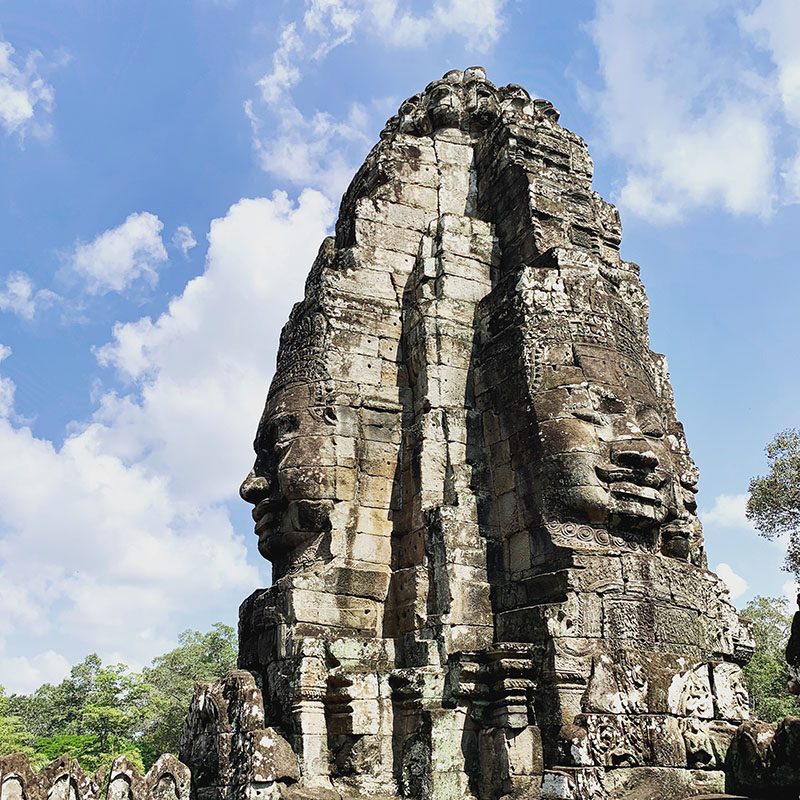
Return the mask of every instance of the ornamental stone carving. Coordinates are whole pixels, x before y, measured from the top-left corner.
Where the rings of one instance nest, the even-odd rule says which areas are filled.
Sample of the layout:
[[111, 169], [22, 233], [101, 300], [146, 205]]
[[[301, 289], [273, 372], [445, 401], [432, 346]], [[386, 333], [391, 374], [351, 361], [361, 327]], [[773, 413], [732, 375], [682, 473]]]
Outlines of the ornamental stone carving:
[[560, 126], [556, 108], [515, 85], [496, 87], [476, 68], [452, 71], [400, 105], [343, 197], [334, 237], [325, 240], [282, 335], [277, 366], [255, 441], [256, 461], [240, 492], [252, 504], [260, 552], [273, 563], [273, 587], [255, 593], [242, 605], [240, 667], [256, 676], [263, 691], [265, 723], [285, 737], [299, 760], [299, 787], [420, 798], [621, 797], [649, 786], [653, 796], [723, 789], [724, 728], [747, 718], [748, 704], [740, 669], [753, 647], [721, 581], [709, 571], [695, 500], [698, 476], [677, 417], [665, 359], [649, 349], [647, 298], [636, 265], [621, 259], [619, 213], [591, 189], [592, 162], [582, 139]]

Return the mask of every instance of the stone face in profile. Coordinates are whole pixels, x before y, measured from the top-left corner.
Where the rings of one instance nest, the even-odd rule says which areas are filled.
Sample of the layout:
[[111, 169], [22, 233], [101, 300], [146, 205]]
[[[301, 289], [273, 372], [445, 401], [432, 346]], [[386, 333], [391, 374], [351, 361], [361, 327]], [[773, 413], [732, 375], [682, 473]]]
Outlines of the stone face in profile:
[[263, 727], [288, 740], [299, 762], [298, 785], [303, 791], [493, 800], [505, 796], [600, 798], [722, 791], [725, 750], [748, 707], [740, 670], [753, 648], [720, 580], [708, 569], [694, 498], [698, 480], [675, 409], [665, 359], [649, 349], [647, 300], [636, 265], [621, 259], [619, 214], [591, 189], [592, 163], [582, 139], [559, 126], [556, 108], [515, 85], [496, 88], [478, 67], [449, 73], [400, 105], [344, 196], [334, 238], [326, 238], [281, 338], [277, 368], [255, 440], [256, 461], [240, 492], [253, 506], [260, 552], [272, 562], [274, 585], [247, 598], [240, 611], [240, 667], [256, 675], [264, 697]]

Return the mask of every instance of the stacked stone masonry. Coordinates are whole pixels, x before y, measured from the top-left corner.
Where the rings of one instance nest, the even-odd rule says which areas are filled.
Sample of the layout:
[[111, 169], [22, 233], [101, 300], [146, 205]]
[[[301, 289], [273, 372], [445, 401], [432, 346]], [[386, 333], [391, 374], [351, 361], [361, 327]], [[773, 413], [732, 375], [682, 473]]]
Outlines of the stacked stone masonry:
[[[754, 645], [721, 580], [709, 570], [694, 498], [698, 477], [676, 414], [665, 358], [649, 350], [647, 298], [635, 264], [621, 260], [619, 213], [592, 190], [592, 162], [582, 139], [559, 125], [556, 108], [515, 85], [496, 88], [479, 67], [449, 73], [400, 106], [343, 197], [335, 235], [323, 241], [299, 301], [282, 332], [276, 369], [255, 439], [256, 460], [240, 491], [253, 509], [260, 553], [272, 563], [273, 586], [254, 593], [241, 605], [239, 669], [219, 683], [198, 687], [187, 720], [181, 758], [191, 771], [192, 799], [285, 798], [292, 800], [401, 797], [429, 800], [680, 798], [751, 787], [746, 776], [799, 759], [800, 738], [789, 725], [767, 753], [763, 731], [748, 722], [748, 694], [741, 674]], [[131, 800], [154, 796], [159, 783], [121, 768]], [[13, 777], [13, 763], [2, 779], [39, 787], [38, 779]], [[29, 798], [8, 785], [0, 800]], [[184, 800], [185, 778], [174, 779], [176, 800]], [[75, 800], [93, 797], [93, 789], [74, 789]]]
[[373, 794], [419, 798], [598, 797], [668, 797], [724, 790], [724, 759], [735, 729], [749, 714], [741, 669], [753, 647], [721, 581], [709, 571], [694, 501], [697, 478], [675, 410], [665, 360], [648, 348], [648, 302], [635, 264], [621, 260], [619, 213], [592, 190], [592, 163], [583, 140], [560, 126], [554, 106], [513, 85], [497, 88], [474, 68], [450, 73], [401, 105], [343, 197], [334, 237], [325, 240], [281, 339], [277, 366], [255, 442], [256, 463], [241, 492], [253, 505], [260, 550], [273, 564], [274, 585], [249, 597], [240, 610], [240, 667], [256, 676], [264, 692], [266, 723], [284, 735], [299, 759], [300, 786], [347, 795]]

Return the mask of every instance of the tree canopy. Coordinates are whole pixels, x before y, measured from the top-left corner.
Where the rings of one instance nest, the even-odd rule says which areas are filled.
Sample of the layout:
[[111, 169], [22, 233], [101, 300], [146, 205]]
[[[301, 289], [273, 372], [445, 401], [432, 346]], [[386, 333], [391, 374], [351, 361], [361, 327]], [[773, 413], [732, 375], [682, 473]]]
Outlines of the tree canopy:
[[188, 630], [179, 635], [179, 647], [154, 659], [151, 665], [140, 672], [133, 671], [123, 664], [106, 665], [94, 653], [72, 668], [68, 677], [56, 685], [45, 684], [31, 694], [6, 696], [0, 688], [0, 755], [15, 752], [27, 752], [35, 766], [40, 766], [62, 755], [75, 757], [84, 769], [93, 772], [120, 754], [142, 769], [146, 769], [164, 752], [177, 753], [184, 718], [196, 682], [217, 680], [236, 665], [236, 634], [232, 627], [217, 623], [206, 633]]
[[749, 602], [741, 614], [752, 622], [755, 645], [755, 651], [750, 663], [743, 669], [750, 694], [751, 709], [754, 716], [766, 722], [776, 722], [787, 716], [800, 715], [800, 705], [797, 698], [788, 693], [787, 686], [789, 675], [784, 653], [788, 638], [792, 618], [786, 598], [771, 598], [759, 596]]
[[800, 577], [800, 430], [788, 429], [778, 434], [765, 448], [770, 468], [766, 475], [753, 478], [749, 485], [750, 495], [747, 505], [746, 514], [761, 534], [770, 540], [782, 534], [788, 534], [788, 546], [785, 565], [787, 570]]

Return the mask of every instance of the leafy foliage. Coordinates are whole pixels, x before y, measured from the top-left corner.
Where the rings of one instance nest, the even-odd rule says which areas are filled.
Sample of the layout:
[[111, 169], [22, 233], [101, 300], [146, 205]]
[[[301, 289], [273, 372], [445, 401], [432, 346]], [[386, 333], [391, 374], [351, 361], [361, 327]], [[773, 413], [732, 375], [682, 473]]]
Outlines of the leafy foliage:
[[0, 753], [24, 752], [30, 756], [34, 754], [32, 743], [34, 738], [30, 732], [26, 730], [20, 717], [9, 712], [9, 700], [5, 693], [4, 687], [0, 686]]
[[787, 692], [788, 670], [784, 655], [791, 623], [791, 617], [787, 600], [783, 598], [771, 598], [759, 596], [750, 601], [741, 614], [752, 622], [756, 648], [752, 659], [744, 669], [745, 678], [750, 692], [751, 709], [755, 717], [768, 722], [776, 722], [787, 716], [800, 714], [800, 705], [796, 697]]
[[184, 719], [196, 682], [217, 680], [236, 666], [237, 650], [237, 639], [235, 629], [217, 622], [207, 634], [189, 630], [179, 634], [179, 647], [154, 659], [152, 666], [143, 670], [143, 677], [153, 689], [160, 705], [157, 713], [151, 718], [140, 743], [145, 760], [151, 763], [163, 752], [177, 752]]
[[236, 633], [230, 626], [215, 624], [208, 633], [188, 630], [180, 634], [178, 647], [156, 659], [139, 674], [123, 664], [104, 665], [96, 654], [88, 655], [59, 685], [45, 684], [30, 695], [6, 696], [0, 686], [0, 755], [15, 752], [26, 752], [35, 766], [41, 766], [64, 754], [75, 758], [86, 771], [93, 772], [119, 755], [124, 755], [140, 769], [146, 769], [164, 752], [177, 752], [184, 719], [196, 682], [217, 680], [236, 665]]
[[747, 505], [746, 514], [763, 536], [771, 540], [783, 533], [789, 533], [786, 561], [786, 569], [800, 577], [800, 430], [788, 429], [778, 434], [766, 448], [770, 472], [765, 476], [756, 476], [750, 483], [750, 495]]

